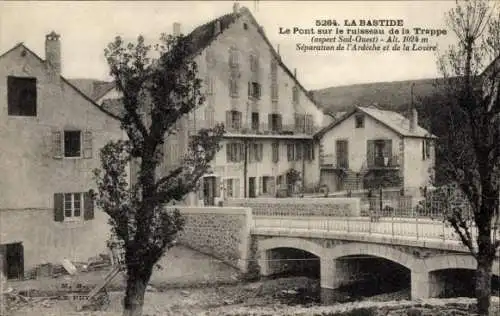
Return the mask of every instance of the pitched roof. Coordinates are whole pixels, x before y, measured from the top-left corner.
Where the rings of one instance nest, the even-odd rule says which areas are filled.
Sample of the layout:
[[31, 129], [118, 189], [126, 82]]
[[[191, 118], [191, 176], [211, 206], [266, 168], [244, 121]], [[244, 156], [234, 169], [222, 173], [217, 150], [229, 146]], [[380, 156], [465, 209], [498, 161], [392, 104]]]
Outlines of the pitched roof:
[[352, 110], [344, 114], [344, 115], [316, 133], [315, 137], [320, 137], [333, 128], [357, 112], [361, 112], [371, 117], [388, 128], [402, 136], [407, 137], [430, 138], [438, 138], [420, 126], [416, 126], [414, 131], [410, 131], [410, 123], [409, 119], [398, 113], [393, 111], [381, 110], [374, 107], [365, 107], [357, 106]]
[[95, 79], [79, 78], [71, 78], [73, 79], [68, 79], [70, 82], [95, 101], [97, 101], [108, 92], [115, 87], [114, 83]]
[[[84, 92], [82, 91], [66, 78], [59, 74], [61, 80], [86, 100], [96, 107], [104, 113], [116, 119], [118, 119], [116, 116], [109, 112], [104, 109], [97, 104], [96, 105], [95, 101]], [[0, 55], [0, 59], [7, 55], [11, 52], [20, 47], [21, 47], [26, 51], [28, 52], [43, 64], [46, 64], [45, 60], [43, 59], [38, 55], [21, 42], [16, 45], [15, 46], [4, 53]]]
[[[221, 34], [226, 30], [243, 15], [247, 15], [256, 28], [263, 39], [268, 45], [271, 53], [282, 68], [293, 80], [297, 86], [301, 89], [309, 100], [320, 109], [316, 101], [312, 97], [309, 91], [305, 89], [290, 70], [283, 62], [280, 55], [276, 51], [271, 43], [265, 34], [263, 30], [249, 10], [245, 7], [241, 7], [240, 12], [226, 14], [197, 27], [184, 38], [189, 44], [189, 54], [194, 57], [196, 55], [201, 53], [205, 49]], [[112, 88], [110, 88], [97, 97], [98, 93], [93, 93], [94, 99], [95, 100], [99, 99]], [[214, 31], [218, 22], [220, 26], [220, 32], [216, 34]], [[116, 109], [118, 105], [117, 103], [113, 102], [112, 108]], [[109, 107], [111, 103], [107, 101]]]

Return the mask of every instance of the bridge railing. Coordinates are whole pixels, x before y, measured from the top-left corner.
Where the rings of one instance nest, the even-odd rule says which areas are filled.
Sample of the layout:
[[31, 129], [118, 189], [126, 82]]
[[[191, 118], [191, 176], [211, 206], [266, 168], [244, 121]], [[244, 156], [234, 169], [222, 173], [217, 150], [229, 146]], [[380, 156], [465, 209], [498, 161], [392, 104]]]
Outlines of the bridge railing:
[[[342, 217], [308, 216], [273, 216], [253, 215], [253, 228], [259, 229], [288, 232], [293, 231], [296, 233], [313, 234], [332, 233], [368, 237], [370, 236], [384, 238], [413, 240], [427, 242], [435, 242], [444, 243], [461, 244], [459, 237], [454, 231], [454, 229], [442, 221], [427, 219], [396, 217], [382, 217], [376, 218], [367, 216], [353, 217], [348, 216]], [[476, 230], [473, 226], [472, 231], [472, 237], [477, 234]]]

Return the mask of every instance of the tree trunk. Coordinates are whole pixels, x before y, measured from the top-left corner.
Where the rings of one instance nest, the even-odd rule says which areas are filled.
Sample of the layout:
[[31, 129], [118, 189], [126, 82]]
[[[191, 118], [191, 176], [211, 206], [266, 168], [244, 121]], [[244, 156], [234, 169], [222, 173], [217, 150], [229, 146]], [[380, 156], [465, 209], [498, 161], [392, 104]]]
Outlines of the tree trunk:
[[142, 267], [134, 268], [129, 266], [127, 276], [127, 284], [126, 293], [124, 299], [124, 307], [123, 316], [142, 316], [143, 309], [144, 299], [146, 288], [150, 278], [151, 273], [147, 273], [148, 267]]
[[477, 302], [478, 312], [480, 316], [488, 316], [489, 314], [491, 293], [492, 265], [493, 261], [489, 258], [478, 258], [477, 263], [475, 286]]

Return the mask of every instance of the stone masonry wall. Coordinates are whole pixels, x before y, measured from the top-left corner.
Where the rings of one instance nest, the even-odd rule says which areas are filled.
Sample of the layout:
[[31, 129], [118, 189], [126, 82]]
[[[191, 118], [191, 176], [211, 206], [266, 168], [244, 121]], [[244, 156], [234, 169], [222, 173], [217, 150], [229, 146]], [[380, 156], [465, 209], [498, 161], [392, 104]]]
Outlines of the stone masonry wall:
[[253, 198], [251, 199], [232, 199], [227, 201], [227, 205], [232, 206], [237, 206], [251, 208], [253, 215], [268, 216], [276, 216], [274, 215], [288, 216], [360, 216], [360, 198], [283, 198], [279, 199], [273, 198]]
[[247, 208], [233, 207], [177, 207], [186, 220], [183, 232], [179, 234], [178, 239], [179, 243], [199, 251], [213, 256], [239, 269], [243, 272], [247, 272], [247, 265], [249, 253], [250, 241], [251, 209]]

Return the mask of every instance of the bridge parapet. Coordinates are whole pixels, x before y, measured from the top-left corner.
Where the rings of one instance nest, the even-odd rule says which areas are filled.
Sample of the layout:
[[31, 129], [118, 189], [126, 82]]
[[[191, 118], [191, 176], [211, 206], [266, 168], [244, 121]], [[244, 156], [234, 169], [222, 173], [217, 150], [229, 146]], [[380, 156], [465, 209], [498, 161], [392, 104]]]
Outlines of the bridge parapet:
[[271, 198], [253, 198], [251, 199], [236, 199], [228, 200], [227, 204], [231, 206], [247, 207], [251, 208], [253, 216], [322, 216], [327, 217], [360, 216], [361, 206], [360, 208], [361, 198]]

